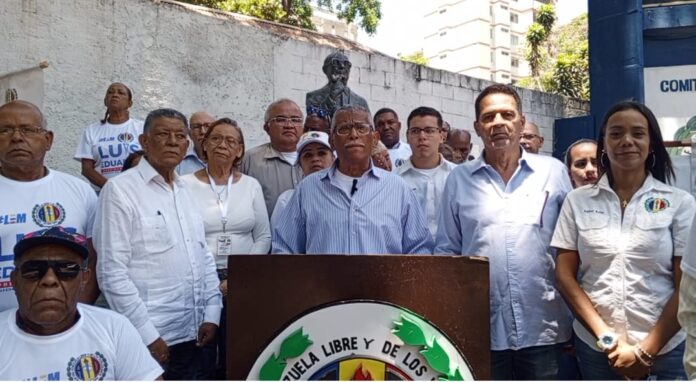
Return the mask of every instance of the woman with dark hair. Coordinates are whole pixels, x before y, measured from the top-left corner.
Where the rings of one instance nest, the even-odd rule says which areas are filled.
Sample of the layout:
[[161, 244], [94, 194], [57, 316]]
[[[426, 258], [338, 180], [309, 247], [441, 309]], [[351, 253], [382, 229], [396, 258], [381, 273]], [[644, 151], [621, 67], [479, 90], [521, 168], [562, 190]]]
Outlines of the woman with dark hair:
[[226, 354], [225, 349], [226, 302], [227, 290], [227, 268], [228, 256], [239, 254], [268, 254], [271, 243], [271, 235], [268, 215], [261, 186], [257, 180], [241, 173], [239, 167], [245, 151], [244, 137], [236, 122], [228, 118], [222, 118], [212, 123], [206, 132], [202, 141], [203, 158], [208, 167], [182, 177], [187, 187], [196, 198], [204, 223], [205, 234], [208, 246], [215, 256], [221, 291], [223, 295], [223, 306], [218, 334], [218, 372], [214, 379], [224, 379]]
[[597, 142], [591, 139], [580, 139], [569, 146], [565, 153], [565, 163], [568, 169], [573, 188], [577, 188], [589, 184], [595, 184], [598, 178], [597, 165]]
[[82, 175], [90, 181], [96, 190], [101, 189], [108, 179], [122, 172], [123, 163], [130, 154], [141, 149], [138, 138], [143, 131], [143, 121], [130, 117], [129, 109], [132, 105], [132, 92], [126, 85], [117, 82], [112, 84], [108, 87], [104, 100], [106, 111], [103, 119], [88, 126], [84, 132], [78, 145], [74, 158], [82, 163]]
[[597, 148], [601, 177], [595, 185], [576, 189], [569, 193], [562, 208], [551, 245], [557, 249], [556, 276], [558, 287], [575, 314], [576, 351], [583, 378], [607, 380], [629, 378], [686, 379], [682, 360], [686, 335], [677, 322], [678, 295], [681, 276], [680, 264], [696, 207], [696, 203], [690, 194], [665, 183], [675, 176], [656, 119], [647, 107], [639, 103], [628, 101], [612, 106], [603, 121]]

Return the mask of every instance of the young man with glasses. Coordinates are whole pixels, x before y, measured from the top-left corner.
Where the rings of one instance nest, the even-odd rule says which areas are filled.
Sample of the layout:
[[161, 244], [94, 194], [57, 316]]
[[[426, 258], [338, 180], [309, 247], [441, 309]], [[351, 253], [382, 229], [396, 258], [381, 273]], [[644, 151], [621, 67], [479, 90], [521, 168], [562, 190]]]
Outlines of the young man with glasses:
[[441, 198], [448, 175], [454, 169], [456, 165], [446, 160], [439, 152], [439, 146], [443, 142], [442, 131], [443, 121], [440, 112], [430, 107], [418, 107], [409, 114], [407, 121], [408, 128], [406, 134], [408, 143], [412, 150], [412, 156], [398, 168], [397, 172], [414, 190], [426, 214], [431, 235], [435, 235], [437, 231], [437, 216]]
[[[16, 101], [0, 106], [0, 311], [17, 307], [17, 305], [9, 275], [14, 268], [13, 261], [13, 248], [18, 239], [27, 233], [57, 225], [61, 225], [74, 232], [78, 232], [91, 238], [97, 197], [92, 188], [84, 181], [73, 176], [46, 167], [44, 163], [45, 156], [52, 146], [54, 136], [52, 132], [46, 129], [47, 125], [42, 112], [33, 104], [23, 101]], [[93, 277], [84, 290], [80, 302], [93, 304], [99, 293], [96, 281]], [[90, 265], [93, 269], [97, 258], [93, 258]], [[92, 249], [91, 241], [86, 245]]]
[[192, 144], [189, 145], [186, 155], [175, 171], [180, 175], [184, 175], [193, 173], [206, 167], [205, 163], [202, 159], [202, 148], [201, 144], [206, 132], [210, 126], [216, 119], [212, 115], [205, 111], [199, 111], [191, 114], [189, 121], [189, 134]]
[[416, 196], [405, 181], [396, 175], [375, 167], [371, 159], [372, 149], [379, 139], [379, 134], [374, 129], [369, 111], [359, 106], [343, 106], [333, 115], [330, 142], [338, 158], [330, 168], [313, 173], [298, 185], [293, 196], [279, 217], [279, 221], [291, 224], [278, 224], [273, 230], [272, 253], [314, 254], [431, 254], [433, 243], [422, 208], [418, 202]]
[[25, 235], [14, 247], [14, 263], [16, 268], [10, 273], [19, 307], [0, 312], [0, 338], [4, 351], [0, 352], [0, 380], [153, 380], [162, 376], [162, 369], [152, 357], [133, 326], [126, 318], [115, 312], [78, 303], [79, 296], [93, 276], [87, 265], [89, 254], [85, 236], [67, 231], [62, 227], [58, 226]]
[[289, 99], [279, 99], [268, 106], [264, 118], [264, 129], [269, 136], [270, 142], [251, 149], [246, 152], [241, 165], [241, 172], [254, 178], [261, 184], [269, 218], [281, 193], [295, 187], [302, 178], [302, 171], [297, 162], [297, 144], [302, 133], [304, 120], [302, 111], [296, 103]]

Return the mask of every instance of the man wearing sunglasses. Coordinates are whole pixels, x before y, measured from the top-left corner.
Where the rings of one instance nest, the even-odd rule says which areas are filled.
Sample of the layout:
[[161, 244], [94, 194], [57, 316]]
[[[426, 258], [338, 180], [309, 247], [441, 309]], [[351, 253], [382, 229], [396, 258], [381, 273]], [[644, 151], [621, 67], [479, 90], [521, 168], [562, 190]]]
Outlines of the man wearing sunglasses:
[[[30, 232], [59, 225], [69, 230], [91, 237], [92, 226], [97, 202], [97, 195], [86, 182], [73, 176], [48, 168], [44, 163], [45, 156], [52, 146], [54, 135], [47, 127], [47, 122], [38, 107], [26, 101], [14, 101], [0, 106], [0, 311], [17, 307], [9, 275], [13, 268], [13, 248], [18, 239]], [[100, 293], [95, 279], [91, 278], [79, 301], [92, 304]], [[93, 272], [96, 261], [95, 257], [89, 262]]]
[[379, 133], [375, 131], [369, 111], [359, 106], [343, 106], [333, 115], [330, 142], [338, 157], [331, 167], [312, 174], [298, 185], [293, 196], [279, 217], [279, 222], [292, 222], [292, 224], [279, 224], [273, 229], [272, 253], [312, 254], [431, 254], [433, 243], [422, 208], [413, 192], [404, 180], [398, 176], [374, 166], [371, 157], [372, 149], [379, 139]]
[[89, 253], [85, 245], [87, 241], [85, 236], [67, 231], [62, 227], [58, 226], [25, 235], [14, 247], [14, 263], [16, 267], [10, 274], [18, 303], [18, 309], [8, 309], [0, 314], [0, 342], [4, 350], [0, 352], [0, 380], [153, 380], [162, 376], [162, 369], [152, 357], [133, 326], [126, 318], [115, 312], [77, 303], [81, 292], [93, 276], [87, 265]]

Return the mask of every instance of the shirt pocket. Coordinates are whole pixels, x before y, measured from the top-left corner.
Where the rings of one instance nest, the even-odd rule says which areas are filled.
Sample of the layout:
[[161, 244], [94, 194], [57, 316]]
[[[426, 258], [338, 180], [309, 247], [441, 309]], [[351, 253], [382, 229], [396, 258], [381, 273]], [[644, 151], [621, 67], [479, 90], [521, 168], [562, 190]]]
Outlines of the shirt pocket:
[[[670, 229], [672, 221], [672, 216], [662, 212], [657, 215], [651, 214], [647, 216], [643, 215], [638, 215], [635, 224], [636, 229], [633, 231], [632, 242], [636, 253], [642, 254], [646, 257], [653, 258], [660, 253], [666, 251], [668, 243], [666, 242], [672, 240]], [[669, 252], [671, 257], [671, 250]]]
[[162, 214], [156, 217], [142, 217], [141, 219], [143, 242], [144, 247], [148, 254], [160, 254], [172, 249], [174, 245], [174, 241]]
[[578, 233], [578, 240], [577, 247], [579, 250], [583, 249], [587, 250], [582, 252], [599, 254], [611, 248], [611, 244], [608, 238], [609, 217], [597, 214], [582, 214], [576, 218], [576, 222]]

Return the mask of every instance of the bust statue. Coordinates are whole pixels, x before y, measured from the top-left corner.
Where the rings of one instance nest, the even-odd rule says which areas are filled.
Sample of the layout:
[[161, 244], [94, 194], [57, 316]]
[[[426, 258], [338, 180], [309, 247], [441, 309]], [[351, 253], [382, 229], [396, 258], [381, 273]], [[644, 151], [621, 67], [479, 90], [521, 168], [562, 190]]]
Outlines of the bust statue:
[[325, 110], [331, 118], [334, 112], [342, 106], [347, 105], [357, 105], [363, 107], [370, 111], [366, 100], [349, 89], [347, 85], [351, 67], [351, 64], [347, 56], [341, 52], [337, 51], [328, 55], [325, 59], [322, 69], [327, 77], [328, 82], [324, 87], [307, 93], [306, 98], [306, 106], [307, 110]]

